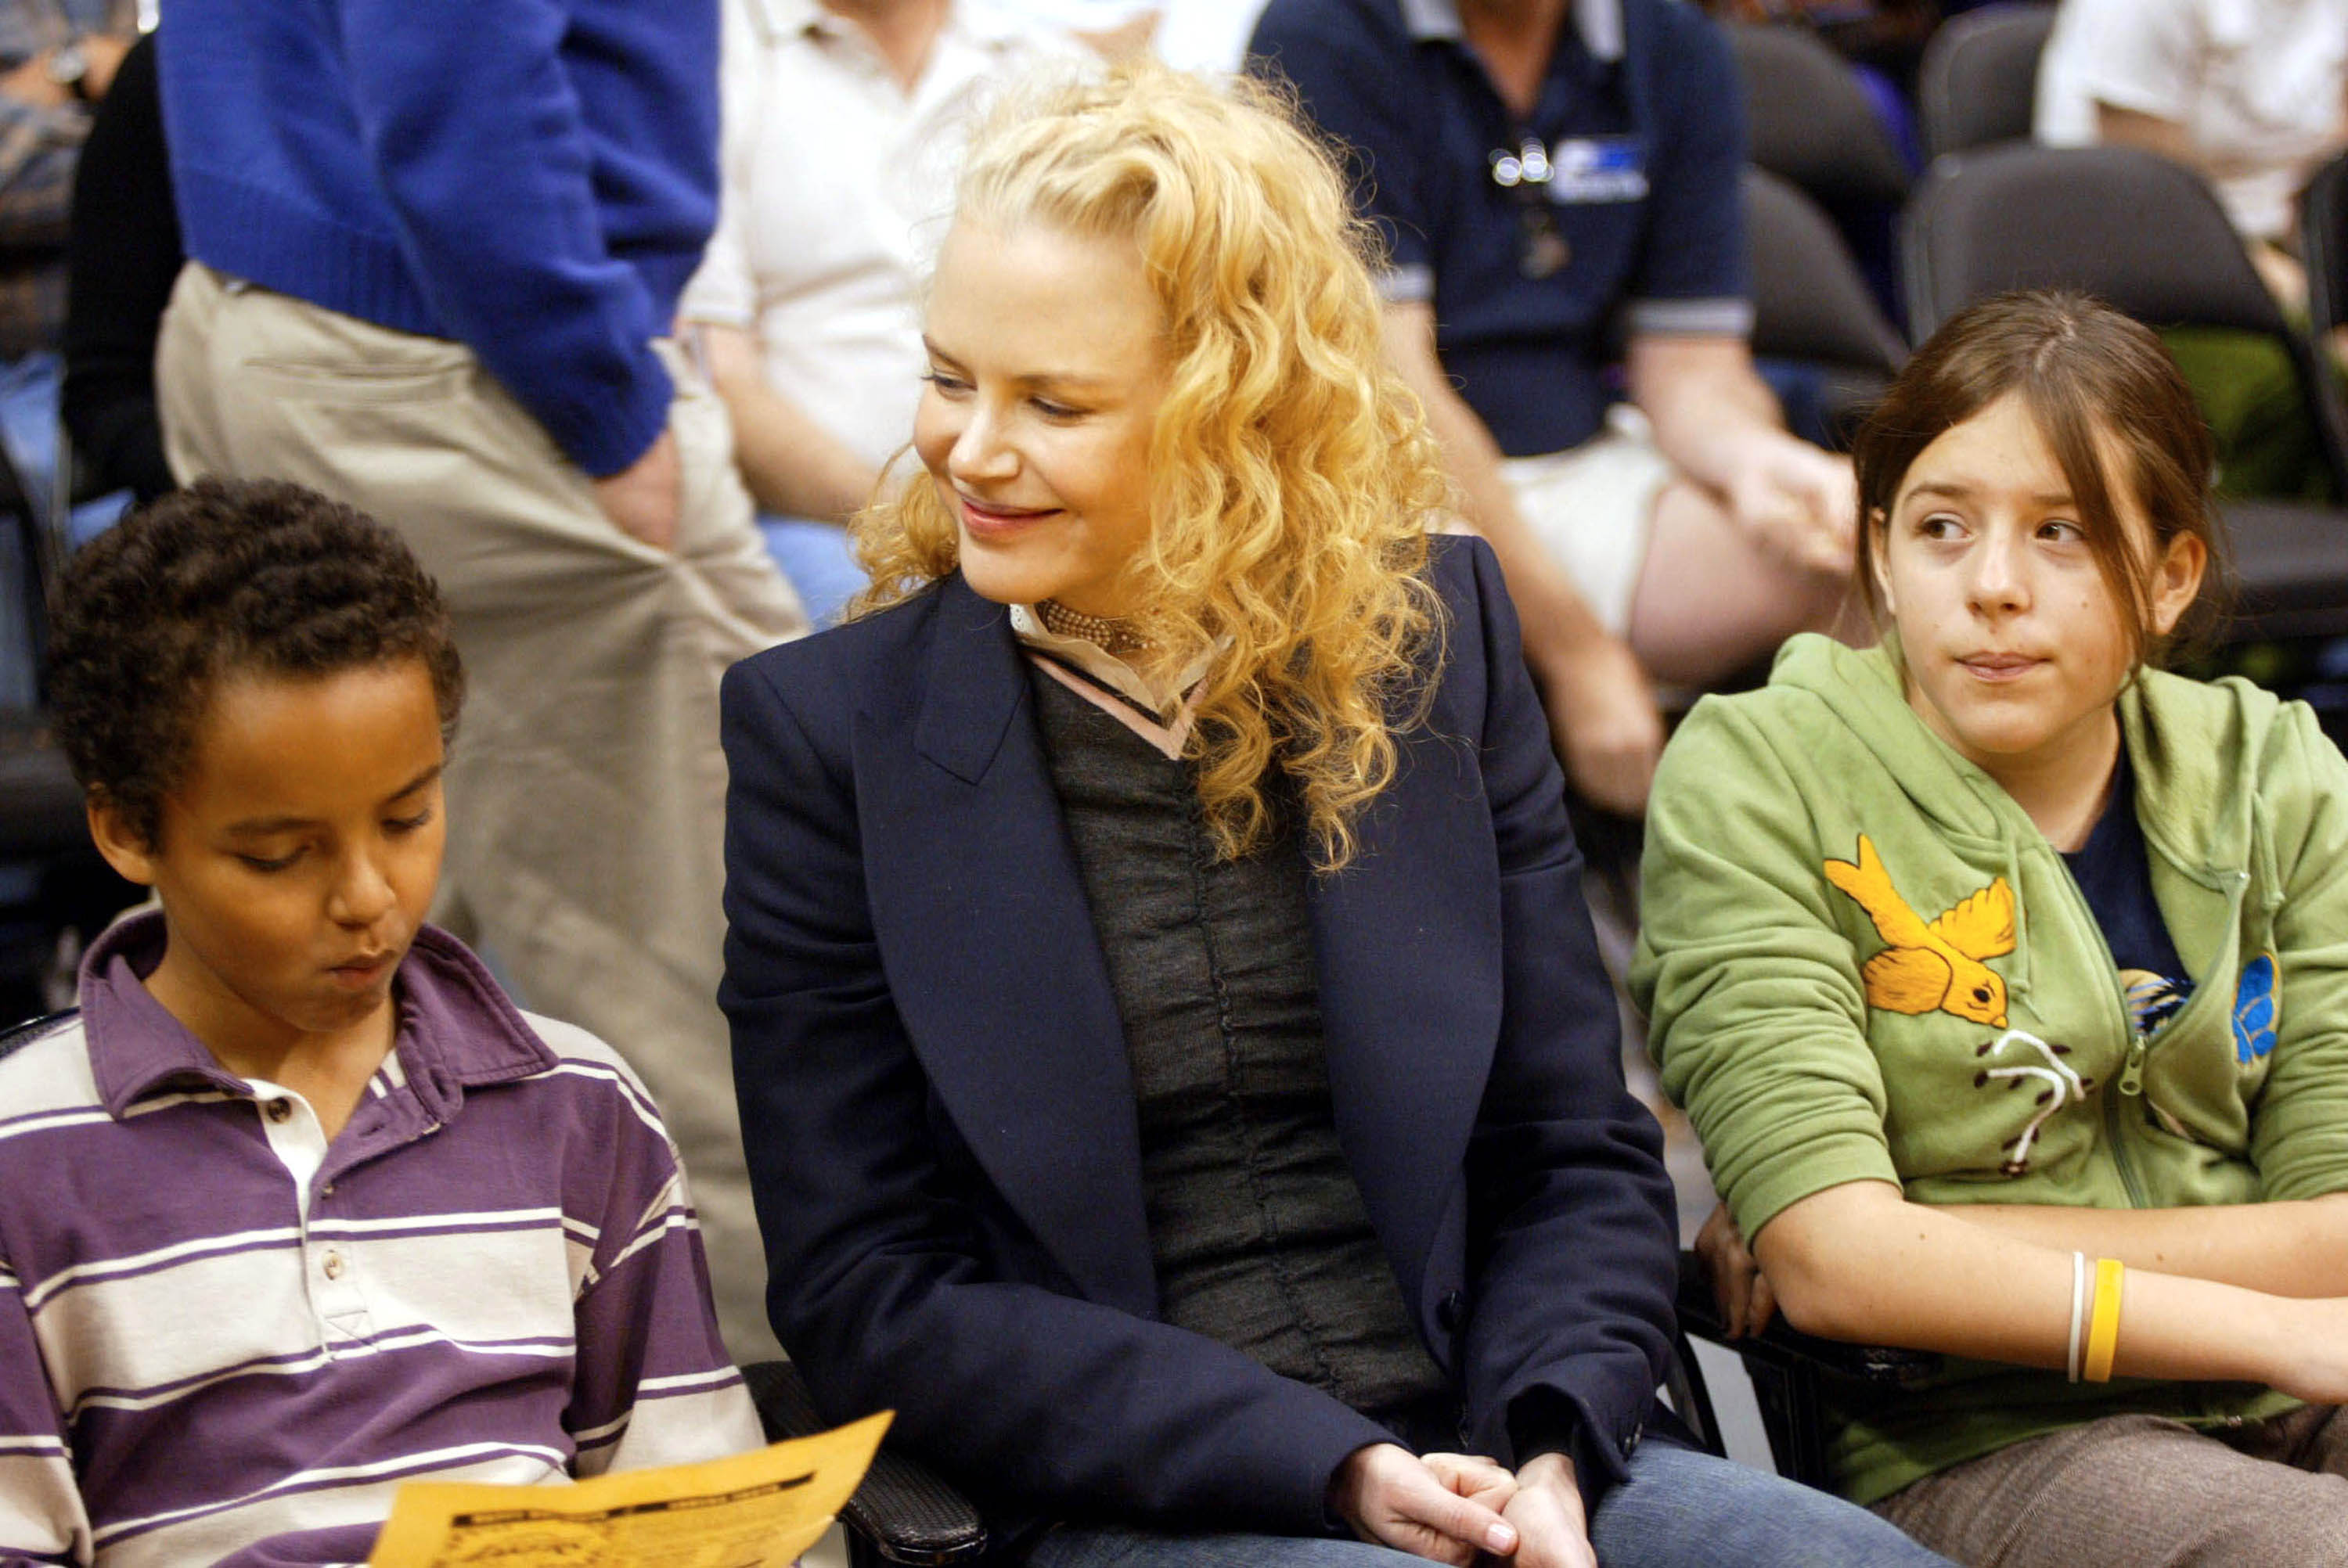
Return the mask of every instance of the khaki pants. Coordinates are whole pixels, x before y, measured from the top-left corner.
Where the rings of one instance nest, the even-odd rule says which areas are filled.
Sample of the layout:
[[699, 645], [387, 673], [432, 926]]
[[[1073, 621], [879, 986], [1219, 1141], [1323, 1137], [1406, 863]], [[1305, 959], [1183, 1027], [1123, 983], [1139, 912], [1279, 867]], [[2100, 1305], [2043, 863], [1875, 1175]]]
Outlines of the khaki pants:
[[658, 1099], [691, 1176], [727, 1347], [746, 1361], [777, 1354], [763, 1308], [764, 1265], [741, 1149], [726, 1027], [714, 999], [722, 961], [722, 831], [726, 772], [717, 735], [717, 682], [733, 661], [807, 630], [796, 600], [765, 553], [734, 466], [723, 405], [670, 353], [679, 391], [670, 416], [685, 480], [675, 554], [641, 544], [604, 518], [585, 476], [460, 344], [385, 330], [297, 300], [236, 283], [193, 262], [180, 276], [158, 348], [158, 391], [174, 472], [289, 478], [355, 506], [400, 530], [448, 600], [469, 678], [469, 698], [447, 776], [449, 845], [438, 915], [488, 948], [530, 1007], [585, 1026], [622, 1051]]
[[1922, 1480], [1875, 1505], [1875, 1510], [1926, 1545], [1971, 1568], [2336, 1568], [2348, 1563], [2348, 1422], [2337, 1409], [2311, 1407], [2277, 1419], [2206, 1434], [2150, 1416], [2116, 1416], [2019, 1443]]

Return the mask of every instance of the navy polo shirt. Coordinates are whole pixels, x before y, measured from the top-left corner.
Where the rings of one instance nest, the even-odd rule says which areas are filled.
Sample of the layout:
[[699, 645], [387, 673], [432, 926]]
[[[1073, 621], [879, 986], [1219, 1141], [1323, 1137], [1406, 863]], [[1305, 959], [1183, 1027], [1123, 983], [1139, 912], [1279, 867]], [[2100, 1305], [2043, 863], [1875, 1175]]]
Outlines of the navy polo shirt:
[[[1519, 124], [1464, 37], [1455, 0], [1272, 0], [1254, 34], [1250, 69], [1293, 82], [1312, 117], [1359, 159], [1363, 203], [1389, 246], [1388, 298], [1432, 302], [1440, 361], [1509, 456], [1570, 449], [1598, 433], [1613, 394], [1606, 375], [1624, 333], [1746, 334], [1751, 325], [1739, 184], [1744, 137], [1735, 69], [1723, 36], [1694, 6], [1676, 0], [1574, 0], [1531, 116]], [[1554, 271], [1529, 277], [1526, 200], [1547, 201]], [[1496, 179], [1496, 160], [1520, 176], [1526, 141], [1537, 142], [1549, 165], [1538, 196]]]

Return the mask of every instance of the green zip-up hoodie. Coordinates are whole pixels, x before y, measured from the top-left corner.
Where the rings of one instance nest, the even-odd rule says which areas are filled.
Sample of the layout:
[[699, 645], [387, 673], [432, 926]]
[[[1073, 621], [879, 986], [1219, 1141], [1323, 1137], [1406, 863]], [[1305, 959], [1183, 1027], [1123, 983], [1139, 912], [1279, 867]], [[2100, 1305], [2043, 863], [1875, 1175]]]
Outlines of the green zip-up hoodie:
[[[1799, 1198], [1854, 1180], [1898, 1181], [1912, 1201], [2161, 1207], [2306, 1198], [2348, 1189], [2348, 768], [2309, 712], [2235, 680], [2210, 684], [2146, 671], [2118, 702], [2155, 895], [2194, 989], [2181, 1011], [2139, 1038], [2104, 938], [2062, 858], [2003, 789], [1935, 736], [1908, 707], [1891, 656], [1805, 635], [1787, 644], [1764, 691], [1701, 702], [1669, 746], [1651, 801], [1643, 876], [1643, 934], [1631, 975], [1670, 1093], [1692, 1115], [1717, 1185], [1748, 1238]], [[1846, 1495], [1869, 1503], [1936, 1471], [2037, 1434], [2120, 1411], [2150, 1411], [2207, 1425], [2280, 1413], [2292, 1400], [2240, 1384], [2067, 1383], [2061, 1374], [1957, 1360], [1931, 1388], [1868, 1396], [1840, 1410], [1830, 1453]]]

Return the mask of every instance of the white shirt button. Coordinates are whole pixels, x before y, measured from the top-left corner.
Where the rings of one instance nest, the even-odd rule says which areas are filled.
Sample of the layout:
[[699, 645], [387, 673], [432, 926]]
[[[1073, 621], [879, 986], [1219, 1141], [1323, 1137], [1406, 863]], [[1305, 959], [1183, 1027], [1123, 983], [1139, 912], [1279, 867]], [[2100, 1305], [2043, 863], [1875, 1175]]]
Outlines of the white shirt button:
[[346, 1269], [345, 1259], [337, 1252], [328, 1252], [323, 1261], [323, 1272], [328, 1280], [340, 1280]]
[[288, 1120], [292, 1113], [292, 1105], [286, 1098], [273, 1098], [265, 1103], [264, 1112], [268, 1119], [273, 1122], [282, 1123]]

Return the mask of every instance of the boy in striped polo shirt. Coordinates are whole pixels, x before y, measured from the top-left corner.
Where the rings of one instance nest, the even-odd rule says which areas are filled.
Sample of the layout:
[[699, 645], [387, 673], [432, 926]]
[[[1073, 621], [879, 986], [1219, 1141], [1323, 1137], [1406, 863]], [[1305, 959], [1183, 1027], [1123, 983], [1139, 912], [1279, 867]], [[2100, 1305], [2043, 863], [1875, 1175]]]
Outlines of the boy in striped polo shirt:
[[51, 664], [57, 733], [83, 785], [100, 852], [162, 904], [108, 932], [84, 962], [80, 1011], [23, 1030], [0, 1055], [0, 1568], [36, 1563], [297, 1565], [362, 1562], [399, 1482], [421, 1479], [537, 1482], [736, 1452], [761, 1441], [755, 1411], [718, 1339], [694, 1212], [660, 1115], [617, 1053], [581, 1030], [517, 1010], [460, 943], [424, 923], [445, 841], [439, 775], [463, 686], [438, 594], [390, 530], [296, 486], [207, 481], [131, 517], [77, 557], [65, 579]]

